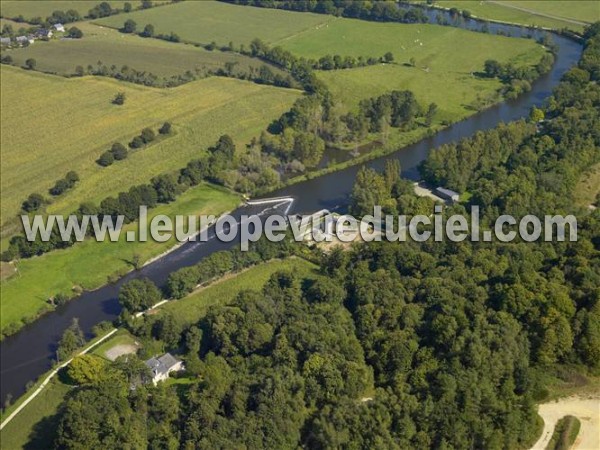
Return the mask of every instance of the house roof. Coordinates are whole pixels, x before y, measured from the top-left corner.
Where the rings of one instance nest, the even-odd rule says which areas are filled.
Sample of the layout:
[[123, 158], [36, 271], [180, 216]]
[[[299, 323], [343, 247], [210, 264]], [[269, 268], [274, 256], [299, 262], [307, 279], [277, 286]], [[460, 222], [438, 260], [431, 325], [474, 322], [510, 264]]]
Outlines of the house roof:
[[152, 370], [153, 375], [157, 375], [161, 374], [166, 375], [176, 365], [181, 362], [169, 353], [166, 353], [158, 358], [151, 358], [145, 362], [146, 366]]
[[455, 197], [455, 196], [459, 198], [460, 194], [454, 191], [442, 187], [438, 187], [437, 189], [436, 187], [436, 191], [450, 198]]
[[53, 25], [55, 28], [64, 28], [64, 25], [60, 23], [57, 23]]
[[28, 41], [30, 39], [26, 36], [19, 36], [14, 39], [18, 42]]
[[0, 42], [5, 43], [10, 43], [10, 38], [8, 37], [1, 37], [0, 40]]

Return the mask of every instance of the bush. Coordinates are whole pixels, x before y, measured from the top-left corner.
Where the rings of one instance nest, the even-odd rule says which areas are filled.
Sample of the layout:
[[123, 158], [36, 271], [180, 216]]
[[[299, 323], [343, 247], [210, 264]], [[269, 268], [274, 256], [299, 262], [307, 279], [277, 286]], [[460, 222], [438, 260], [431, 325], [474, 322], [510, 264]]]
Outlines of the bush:
[[129, 20], [126, 20], [123, 27], [121, 31], [125, 33], [135, 33], [136, 31], [137, 25], [135, 21], [131, 19], [127, 19]]
[[33, 212], [38, 210], [45, 202], [44, 197], [40, 194], [34, 193], [29, 195], [29, 197], [24, 201], [22, 205], [22, 209], [26, 212]]
[[115, 159], [113, 155], [110, 151], [105, 151], [100, 157], [97, 161], [98, 164], [104, 167], [110, 166], [114, 161], [114, 159]]
[[155, 134], [153, 130], [149, 128], [144, 128], [142, 131], [140, 136], [144, 143], [148, 143], [153, 141], [155, 138]]
[[133, 149], [137, 149], [143, 147], [144, 143], [144, 140], [139, 136], [137, 136], [133, 138], [133, 140], [129, 143], [129, 147]]
[[125, 97], [125, 93], [121, 92], [117, 94], [113, 100], [112, 103], [116, 105], [123, 105], [125, 101], [126, 95]]
[[128, 155], [127, 150], [127, 149], [123, 144], [119, 143], [116, 143], [112, 145], [110, 152], [113, 156], [115, 160], [119, 161], [120, 160], [126, 159]]
[[67, 180], [63, 179], [59, 179], [55, 184], [49, 191], [51, 195], [56, 196], [58, 196], [62, 194], [67, 190], [68, 190], [70, 186]]
[[159, 130], [159, 133], [164, 135], [166, 134], [170, 134], [172, 126], [171, 126], [170, 122], [165, 122], [161, 127]]
[[35, 59], [31, 58], [30, 58], [26, 60], [25, 64], [26, 68], [30, 70], [34, 70], [36, 67], [37, 63]]
[[70, 186], [68, 187], [72, 187], [76, 182], [80, 181], [80, 178], [78, 174], [74, 171], [70, 171], [66, 174], [65, 179], [69, 184]]
[[83, 37], [83, 33], [79, 28], [75, 27], [71, 27], [68, 32], [68, 37], [76, 39], [79, 39]]

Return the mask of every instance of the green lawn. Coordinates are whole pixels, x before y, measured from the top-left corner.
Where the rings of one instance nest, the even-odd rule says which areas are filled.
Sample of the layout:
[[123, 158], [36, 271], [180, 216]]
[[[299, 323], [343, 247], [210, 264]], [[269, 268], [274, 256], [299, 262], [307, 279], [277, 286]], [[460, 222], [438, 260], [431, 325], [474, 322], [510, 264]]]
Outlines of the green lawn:
[[[36, 70], [63, 75], [73, 75], [78, 65], [86, 69], [90, 65], [96, 68], [99, 60], [109, 68], [113, 65], [120, 69], [125, 65], [132, 69], [151, 73], [163, 78], [182, 75], [187, 71], [203, 75], [209, 70], [223, 69], [226, 63], [235, 64], [235, 71], [248, 72], [250, 67], [258, 68], [264, 64], [262, 61], [231, 52], [211, 51], [189, 45], [185, 45], [154, 39], [143, 38], [132, 34], [124, 34], [114, 29], [95, 25], [87, 22], [83, 22], [76, 25], [84, 32], [83, 39], [65, 40], [53, 39], [48, 42], [39, 41], [27, 47], [10, 50], [5, 53], [11, 56], [15, 65], [24, 66], [26, 59], [33, 58], [37, 61]], [[269, 66], [273, 72], [283, 74], [282, 70]]]
[[[339, 19], [320, 29], [311, 31], [282, 42], [283, 47], [301, 56], [317, 58], [326, 54], [334, 54], [358, 56], [382, 55], [390, 50], [395, 58], [394, 64], [383, 64], [353, 69], [320, 72], [317, 76], [325, 82], [336, 97], [342, 99], [348, 109], [355, 108], [361, 99], [376, 96], [394, 89], [408, 89], [414, 92], [418, 101], [425, 106], [432, 102], [438, 104], [437, 123], [459, 120], [473, 113], [475, 104], [482, 98], [493, 97], [500, 85], [499, 81], [476, 77], [474, 73], [482, 71], [486, 59], [495, 59], [502, 62], [512, 62], [516, 65], [532, 65], [538, 62], [544, 54], [544, 49], [531, 40], [511, 38], [471, 32], [456, 28], [431, 25], [408, 25], [393, 23], [378, 23], [347, 19]], [[409, 65], [412, 57], [417, 64], [414, 68]]]
[[175, 32], [184, 40], [206, 44], [214, 41], [221, 46], [233, 42], [237, 47], [241, 44], [247, 45], [256, 37], [270, 43], [276, 42], [335, 20], [334, 16], [309, 13], [302, 13], [271, 9], [232, 5], [214, 1], [186, 1], [176, 4], [132, 13], [126, 16], [120, 15], [97, 20], [98, 23], [116, 28], [121, 28], [125, 20], [131, 18], [142, 28], [147, 24], [154, 24], [157, 33], [166, 33]]
[[446, 8], [456, 8], [469, 11], [475, 16], [485, 19], [557, 29], [567, 28], [582, 32], [584, 25], [578, 22], [591, 23], [600, 19], [600, 8], [597, 1], [559, 0], [531, 1], [514, 1], [444, 0], [438, 0], [436, 5]]
[[[2, 290], [0, 324], [1, 330], [21, 325], [24, 320], [35, 318], [39, 311], [48, 308], [47, 299], [59, 292], [73, 296], [73, 288], [93, 289], [105, 284], [111, 275], [131, 270], [134, 256], [138, 255], [141, 261], [146, 261], [164, 252], [177, 243], [174, 237], [167, 242], [159, 243], [150, 239], [146, 242], [125, 242], [126, 230], [137, 230], [137, 224], [128, 224], [124, 229], [118, 242], [98, 242], [88, 239], [65, 250], [56, 250], [38, 257], [20, 260], [17, 266], [19, 272], [0, 284]], [[187, 191], [171, 204], [160, 206], [149, 211], [149, 218], [160, 213], [172, 217], [176, 214], [217, 214], [234, 209], [240, 202], [239, 197], [226, 190], [207, 185], [201, 185]]]
[[283, 260], [275, 260], [255, 266], [237, 274], [227, 275], [207, 287], [197, 290], [183, 299], [172, 301], [160, 307], [158, 314], [168, 313], [173, 315], [177, 322], [186, 326], [198, 322], [206, 313], [209, 307], [218, 304], [226, 304], [231, 302], [240, 291], [248, 289], [260, 290], [273, 273], [282, 270], [289, 270], [301, 277], [312, 278], [318, 277], [317, 266], [301, 258], [291, 258]]
[[60, 405], [71, 388], [60, 382], [56, 376], [32, 402], [27, 405], [0, 433], [0, 444], [2, 449], [15, 450], [24, 448], [45, 450], [49, 448], [50, 439], [54, 436], [57, 424], [55, 416]]
[[[1, 210], [3, 228], [10, 222], [14, 223], [22, 202], [32, 191], [47, 194], [49, 188], [69, 170], [75, 170], [81, 178], [76, 187], [54, 200], [47, 208], [48, 213], [71, 213], [84, 201], [99, 202], [106, 197], [123, 191], [134, 185], [148, 182], [151, 177], [183, 167], [190, 160], [199, 156], [223, 134], [230, 134], [240, 149], [289, 108], [301, 92], [227, 78], [212, 77], [169, 89], [150, 88], [99, 77], [88, 77], [69, 79], [24, 70], [3, 65], [1, 69], [2, 106], [1, 137]], [[115, 142], [127, 143], [145, 127], [157, 128], [166, 120], [173, 123], [174, 135], [146, 148], [130, 153], [129, 157], [106, 168], [101, 167], [94, 161]], [[118, 91], [126, 93], [126, 103], [121, 107], [110, 103]], [[10, 233], [3, 229], [3, 237]]]
[[[90, 9], [100, 4], [103, 0], [2, 0], [0, 3], [0, 11], [4, 17], [14, 18], [21, 15], [26, 19], [37, 17], [44, 19], [52, 14], [52, 12], [58, 10], [65, 11], [72, 9], [77, 10], [82, 17], [87, 14]], [[114, 8], [122, 9], [125, 0], [108, 0], [107, 2]], [[141, 0], [128, 0], [135, 9], [141, 5]]]

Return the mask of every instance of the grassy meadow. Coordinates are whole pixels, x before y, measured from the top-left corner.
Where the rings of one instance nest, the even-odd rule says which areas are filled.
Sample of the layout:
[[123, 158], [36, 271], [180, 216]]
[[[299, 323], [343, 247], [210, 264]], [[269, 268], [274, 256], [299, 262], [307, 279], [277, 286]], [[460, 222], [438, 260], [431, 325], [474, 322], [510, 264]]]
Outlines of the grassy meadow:
[[[73, 296], [75, 290], [85, 289], [91, 290], [107, 283], [110, 277], [123, 274], [132, 269], [135, 257], [144, 262], [168, 250], [178, 243], [174, 237], [167, 241], [160, 243], [150, 239], [146, 242], [127, 242], [125, 239], [127, 230], [137, 230], [137, 222], [124, 226], [118, 242], [86, 240], [66, 249], [53, 251], [38, 257], [20, 260], [17, 264], [17, 273], [1, 282], [2, 298], [0, 320], [0, 330], [21, 325], [25, 321], [35, 318], [40, 312], [49, 308], [47, 299], [59, 293]], [[233, 209], [240, 204], [240, 197], [224, 189], [204, 184], [188, 190], [173, 203], [156, 207], [148, 211], [148, 223], [154, 215], [163, 214], [172, 217], [177, 214], [187, 215], [194, 214], [219, 214]]]
[[[480, 98], [493, 97], [500, 85], [500, 81], [481, 78], [473, 74], [483, 70], [485, 60], [492, 58], [504, 63], [511, 61], [518, 66], [535, 65], [544, 54], [544, 49], [533, 41], [471, 32], [456, 28], [431, 25], [407, 25], [392, 23], [378, 23], [349, 19], [338, 19], [317, 30], [312, 30], [281, 42], [283, 47], [301, 56], [316, 58], [328, 54], [359, 56], [380, 56], [391, 50], [395, 59], [394, 64], [382, 64], [360, 68], [331, 71], [322, 71], [318, 75], [336, 96], [342, 100], [348, 109], [355, 108], [361, 99], [375, 96], [394, 89], [408, 89], [414, 92], [418, 101], [425, 105], [434, 102], [438, 105], [437, 122], [459, 120], [473, 113], [473, 105]], [[413, 68], [409, 63], [413, 57], [416, 64]], [[460, 46], [460, 52], [455, 51]]]
[[[68, 213], [76, 209], [82, 201], [98, 202], [107, 197], [149, 180], [153, 176], [182, 167], [190, 160], [201, 154], [223, 134], [229, 133], [240, 147], [260, 133], [275, 118], [287, 110], [298, 96], [299, 92], [232, 79], [213, 77], [193, 82], [171, 89], [159, 89], [124, 83], [112, 79], [89, 77], [68, 79], [2, 66], [2, 108], [11, 112], [4, 115], [1, 125], [1, 157], [2, 223], [12, 220], [19, 211], [21, 203], [32, 191], [47, 194], [48, 189], [69, 170], [76, 170], [81, 179], [74, 189], [56, 198], [47, 208], [48, 213]], [[131, 153], [128, 158], [104, 169], [94, 161], [115, 142], [127, 143], [146, 126], [157, 128], [166, 120], [172, 122], [175, 131], [173, 135], [149, 147]], [[113, 105], [111, 101], [118, 92], [126, 92], [126, 103], [122, 106]]]
[[309, 13], [302, 13], [271, 9], [233, 5], [215, 1], [185, 1], [173, 5], [134, 12], [127, 15], [117, 15], [101, 19], [94, 22], [119, 29], [127, 19], [132, 18], [141, 29], [147, 24], [153, 24], [157, 33], [177, 33], [183, 40], [205, 44], [215, 41], [219, 45], [226, 45], [231, 41], [237, 46], [243, 44], [247, 46], [256, 36], [269, 43], [274, 43], [335, 20], [334, 16]]
[[238, 293], [246, 289], [260, 290], [274, 272], [288, 270], [301, 277], [314, 278], [318, 277], [317, 266], [301, 258], [289, 258], [284, 260], [273, 260], [250, 268], [244, 271], [226, 276], [206, 287], [200, 288], [184, 298], [169, 302], [161, 307], [156, 314], [172, 314], [176, 321], [187, 326], [197, 322], [205, 315], [209, 307], [218, 304], [227, 304], [234, 300]]
[[582, 175], [575, 188], [574, 193], [574, 200], [576, 205], [584, 208], [588, 208], [588, 206], [594, 204], [596, 200], [596, 196], [600, 193], [600, 164], [596, 164], [590, 168], [587, 172]]
[[[251, 67], [257, 68], [265, 64], [259, 60], [231, 52], [209, 51], [202, 48], [154, 39], [143, 38], [132, 34], [123, 34], [114, 29], [95, 25], [87, 22], [76, 24], [84, 32], [84, 38], [73, 40], [52, 40], [48, 42], [39, 41], [27, 47], [10, 50], [4, 53], [11, 56], [15, 65], [24, 66], [26, 59], [33, 58], [37, 61], [36, 70], [63, 75], [73, 75], [78, 65], [86, 68], [90, 65], [96, 68], [99, 60], [108, 67], [114, 65], [119, 69], [125, 65], [135, 70], [151, 73], [163, 78], [181, 75], [187, 71], [204, 73], [208, 70], [216, 70], [223, 67], [227, 63], [235, 64], [235, 71], [246, 71]], [[271, 65], [271, 70], [276, 73], [284, 73]]]
[[435, 5], [445, 8], [456, 8], [470, 11], [473, 15], [484, 19], [500, 21], [525, 25], [557, 29], [567, 28], [577, 31], [582, 31], [585, 23], [591, 23], [600, 19], [600, 8], [596, 1], [576, 0], [512, 1], [505, 1], [453, 0], [438, 0]]
[[[71, 9], [78, 11], [81, 16], [87, 15], [88, 11], [105, 0], [3, 0], [0, 3], [0, 11], [4, 17], [13, 18], [17, 17], [21, 15], [26, 19], [37, 17], [45, 18], [51, 15], [53, 11], [59, 10], [64, 11]], [[122, 9], [126, 0], [108, 0], [107, 2], [114, 8]], [[138, 0], [128, 0], [134, 9], [140, 7], [142, 1]]]
[[8, 450], [29, 449], [47, 449], [50, 441], [54, 435], [57, 425], [55, 418], [61, 404], [65, 399], [71, 387], [61, 382], [58, 378], [54, 378], [35, 399], [24, 408], [0, 433], [1, 447]]

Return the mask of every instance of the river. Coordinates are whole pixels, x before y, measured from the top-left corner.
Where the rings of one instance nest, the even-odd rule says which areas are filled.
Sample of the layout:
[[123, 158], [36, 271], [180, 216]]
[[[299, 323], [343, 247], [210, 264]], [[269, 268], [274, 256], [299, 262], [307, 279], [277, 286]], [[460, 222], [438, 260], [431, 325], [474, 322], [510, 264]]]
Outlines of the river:
[[[74, 318], [78, 318], [81, 327], [88, 336], [93, 326], [104, 320], [113, 320], [118, 316], [120, 309], [117, 299], [118, 291], [122, 283], [133, 278], [148, 277], [158, 285], [163, 285], [169, 273], [186, 266], [193, 265], [211, 253], [228, 248], [232, 245], [213, 239], [202, 243], [187, 243], [160, 259], [138, 271], [130, 273], [117, 282], [83, 294], [21, 329], [18, 333], [3, 340], [0, 344], [0, 396], [3, 402], [10, 393], [14, 399], [23, 394], [27, 383], [36, 379], [50, 368], [55, 354], [58, 340]], [[477, 131], [493, 128], [500, 123], [519, 119], [527, 116], [532, 106], [540, 106], [559, 82], [563, 74], [579, 60], [582, 50], [581, 44], [553, 33], [552, 38], [558, 46], [556, 60], [550, 72], [533, 83], [531, 91], [514, 100], [504, 102], [472, 116], [441, 131], [434, 136], [367, 163], [369, 167], [382, 170], [387, 159], [399, 159], [404, 177], [418, 178], [417, 166], [435, 147], [473, 135]], [[277, 190], [268, 196], [290, 196], [296, 198], [289, 213], [311, 212], [324, 208], [342, 210], [346, 207], [355, 176], [361, 166], [355, 166]], [[515, 36], [525, 36], [530, 33], [539, 38], [543, 33], [516, 26], [488, 23], [491, 34], [500, 31]], [[433, 24], [437, 15], [441, 14], [452, 22], [452, 26], [470, 29], [480, 29], [482, 24], [474, 20], [452, 19], [448, 13], [432, 10], [426, 10]], [[252, 214], [262, 211], [259, 206], [245, 206], [235, 211], [233, 215]]]

